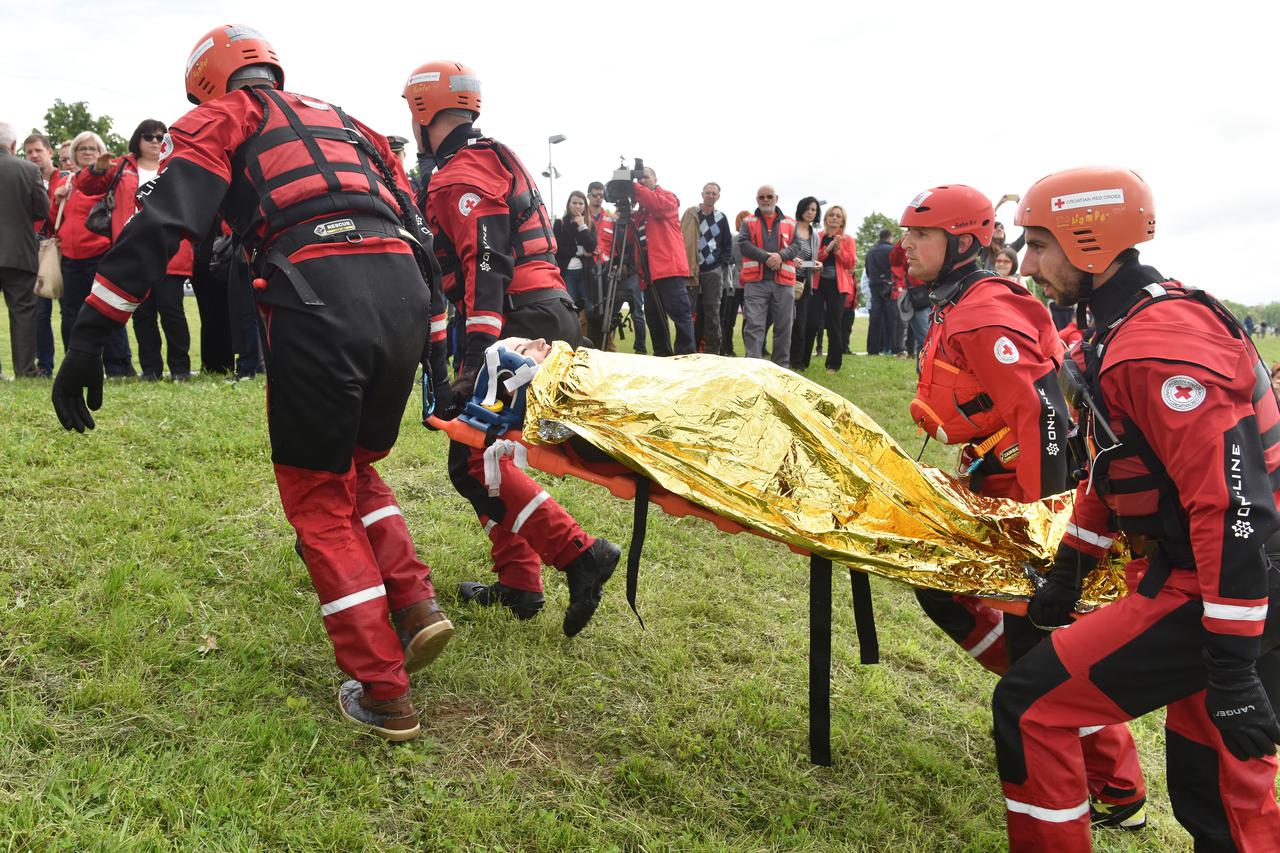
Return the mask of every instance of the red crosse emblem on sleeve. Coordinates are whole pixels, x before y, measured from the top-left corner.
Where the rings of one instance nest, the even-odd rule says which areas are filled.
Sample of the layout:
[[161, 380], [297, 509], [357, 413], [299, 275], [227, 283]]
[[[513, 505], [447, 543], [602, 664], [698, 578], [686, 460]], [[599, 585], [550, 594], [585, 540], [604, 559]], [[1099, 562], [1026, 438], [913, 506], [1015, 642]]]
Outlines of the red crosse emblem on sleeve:
[[1188, 411], [1196, 408], [1205, 400], [1206, 390], [1203, 385], [1191, 377], [1179, 374], [1168, 379], [1163, 384], [1161, 390], [1162, 399], [1169, 408], [1175, 411]]
[[1002, 336], [996, 342], [994, 348], [994, 354], [997, 360], [1004, 364], [1011, 364], [1017, 362], [1019, 358], [1019, 353], [1015, 344], [1007, 336]]

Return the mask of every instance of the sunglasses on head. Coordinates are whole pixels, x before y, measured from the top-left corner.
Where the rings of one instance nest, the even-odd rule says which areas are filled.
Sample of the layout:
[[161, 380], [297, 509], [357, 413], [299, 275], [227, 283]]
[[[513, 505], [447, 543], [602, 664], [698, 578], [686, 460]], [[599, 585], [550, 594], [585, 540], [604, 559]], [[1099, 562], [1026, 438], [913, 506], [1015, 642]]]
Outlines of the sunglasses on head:
[[158, 143], [163, 141], [164, 137], [164, 133], [153, 134], [145, 133], [141, 135], [141, 139], [145, 141]]

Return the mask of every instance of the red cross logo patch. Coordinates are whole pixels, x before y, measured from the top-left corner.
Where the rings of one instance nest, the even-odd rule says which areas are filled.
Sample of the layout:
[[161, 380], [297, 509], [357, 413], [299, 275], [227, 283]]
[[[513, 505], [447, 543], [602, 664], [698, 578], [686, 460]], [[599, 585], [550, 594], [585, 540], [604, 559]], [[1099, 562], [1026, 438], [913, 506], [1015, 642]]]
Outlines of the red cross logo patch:
[[996, 342], [994, 346], [994, 354], [996, 359], [1003, 364], [1011, 364], [1017, 362], [1020, 356], [1019, 352], [1015, 344], [1006, 336], [1002, 336]]
[[481, 200], [480, 196], [475, 193], [469, 192], [459, 197], [458, 206], [460, 213], [464, 216], [469, 216], [474, 208]]
[[1180, 412], [1190, 411], [1198, 407], [1204, 400], [1206, 396], [1206, 388], [1200, 383], [1187, 375], [1178, 375], [1169, 378], [1163, 384], [1161, 390], [1162, 399], [1170, 409]]

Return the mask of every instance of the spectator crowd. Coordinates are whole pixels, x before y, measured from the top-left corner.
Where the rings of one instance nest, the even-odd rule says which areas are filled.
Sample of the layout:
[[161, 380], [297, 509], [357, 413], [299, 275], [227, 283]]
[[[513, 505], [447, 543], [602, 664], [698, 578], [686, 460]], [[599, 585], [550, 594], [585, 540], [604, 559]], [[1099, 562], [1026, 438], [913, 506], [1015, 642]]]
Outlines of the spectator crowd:
[[[700, 202], [681, 211], [678, 196], [658, 184], [656, 172], [646, 166], [625, 218], [633, 224], [624, 250], [614, 251], [622, 201], [606, 207], [604, 182], [570, 192], [563, 213], [554, 223], [555, 260], [579, 314], [584, 339], [612, 351], [616, 337], [632, 334], [636, 353], [663, 356], [700, 352], [734, 356], [739, 316], [745, 357], [768, 358], [780, 366], [806, 372], [817, 355], [828, 374], [841, 370], [862, 293], [867, 295], [867, 354], [914, 358], [925, 341], [932, 310], [928, 284], [908, 277], [906, 254], [890, 228], [881, 228], [858, 276], [858, 247], [844, 208], [806, 195], [788, 217], [775, 187], [765, 184], [756, 191], [756, 207], [730, 216], [718, 207], [723, 190], [715, 180], [702, 186]], [[11, 126], [0, 123], [0, 189], [5, 211], [1, 216], [0, 283], [9, 312], [12, 375], [52, 377], [55, 367], [53, 304], [58, 302], [58, 333], [66, 347], [77, 316], [91, 292], [97, 266], [137, 207], [139, 194], [158, 173], [167, 126], [149, 118], [135, 128], [122, 155], [114, 157], [99, 134], [88, 129], [58, 144], [39, 132], [18, 140]], [[200, 317], [200, 371], [250, 379], [263, 370], [248, 268], [225, 223], [219, 222], [210, 234], [186, 242], [169, 263], [166, 277], [132, 316], [135, 353], [123, 328], [106, 342], [103, 364], [108, 377], [170, 378], [181, 382], [191, 377], [190, 334], [182, 300], [189, 286]], [[981, 265], [1017, 281], [1021, 239], [1006, 244], [1004, 224], [996, 222], [991, 246], [981, 251]], [[56, 242], [61, 285], [56, 294], [35, 282], [40, 243]], [[1049, 304], [1056, 325], [1068, 342], [1080, 338], [1074, 311]], [[1280, 328], [1244, 318], [1251, 335], [1280, 334]], [[406, 138], [390, 136], [391, 149], [404, 161]], [[615, 309], [613, 319], [601, 316], [607, 303]]]

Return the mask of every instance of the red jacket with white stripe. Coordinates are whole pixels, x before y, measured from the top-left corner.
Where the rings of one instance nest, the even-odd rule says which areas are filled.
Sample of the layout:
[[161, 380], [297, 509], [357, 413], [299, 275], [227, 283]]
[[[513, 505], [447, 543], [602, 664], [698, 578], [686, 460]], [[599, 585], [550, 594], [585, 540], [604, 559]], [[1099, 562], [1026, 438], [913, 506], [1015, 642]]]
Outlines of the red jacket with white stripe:
[[[1267, 372], [1246, 335], [1236, 336], [1210, 308], [1190, 297], [1155, 300], [1142, 310], [1132, 311], [1103, 348], [1098, 384], [1110, 425], [1122, 443], [1116, 451], [1095, 458], [1094, 482], [1081, 484], [1064, 545], [1095, 559], [1104, 555], [1117, 527], [1128, 534], [1191, 549], [1204, 609], [1205, 646], [1217, 657], [1255, 659], [1267, 614], [1268, 580], [1262, 546], [1280, 526], [1280, 409]], [[1100, 328], [1107, 328], [1132, 305], [1155, 271], [1138, 267], [1150, 273], [1134, 282], [1119, 274], [1095, 293], [1092, 304]], [[1168, 476], [1164, 487], [1153, 484], [1152, 467], [1135, 448], [1143, 441]], [[1178, 292], [1177, 283], [1167, 282], [1155, 289]]]
[[[131, 218], [100, 265], [86, 304], [97, 312], [81, 312], [76, 326], [126, 322], [155, 284], [160, 283], [184, 240], [198, 239], [209, 232], [220, 211], [226, 219], [250, 219], [244, 198], [258, 204], [255, 180], [236, 159], [237, 153], [280, 116], [268, 110], [257, 95], [238, 89], [196, 107], [172, 124], [159, 175], [137, 214]], [[299, 187], [287, 182], [283, 186], [293, 194], [281, 203], [281, 213], [302, 209], [303, 203], [331, 201], [329, 208], [311, 219], [348, 212], [347, 200], [361, 197], [363, 175], [349, 170], [338, 173], [346, 195], [333, 194], [322, 180]], [[390, 253], [413, 254], [407, 242], [389, 237], [366, 238], [359, 243], [341, 242], [307, 244], [290, 256], [294, 262], [317, 256]], [[353, 119], [354, 129], [372, 145], [392, 172], [395, 183], [405, 193], [411, 192], [406, 174], [384, 137]], [[331, 105], [291, 93], [279, 92], [305, 122], [318, 124], [336, 115]], [[434, 299], [430, 321], [432, 341], [443, 340], [444, 303]], [[252, 234], [239, 234], [268, 244], [274, 235], [269, 217], [256, 221]], [[353, 157], [354, 146], [330, 149], [330, 158]], [[309, 157], [296, 157], [298, 162], [315, 166]], [[379, 183], [379, 199], [388, 193]], [[305, 147], [301, 140], [287, 143]], [[282, 168], [278, 162], [267, 168]]]
[[[436, 236], [435, 249], [446, 275], [446, 296], [461, 306], [466, 318], [463, 364], [482, 364], [484, 350], [502, 335], [508, 296], [551, 288], [566, 290], [554, 257], [555, 249], [550, 220], [526, 168], [509, 150], [481, 136], [469, 123], [454, 129], [440, 144], [436, 155], [440, 164], [430, 178], [423, 214]], [[513, 225], [513, 212], [521, 212], [511, 194], [526, 195], [530, 213], [518, 226]]]
[[599, 215], [593, 217], [592, 222], [593, 233], [596, 239], [596, 247], [594, 255], [597, 262], [606, 263], [610, 256], [614, 240], [614, 232], [617, 220], [616, 215], [602, 207]]

